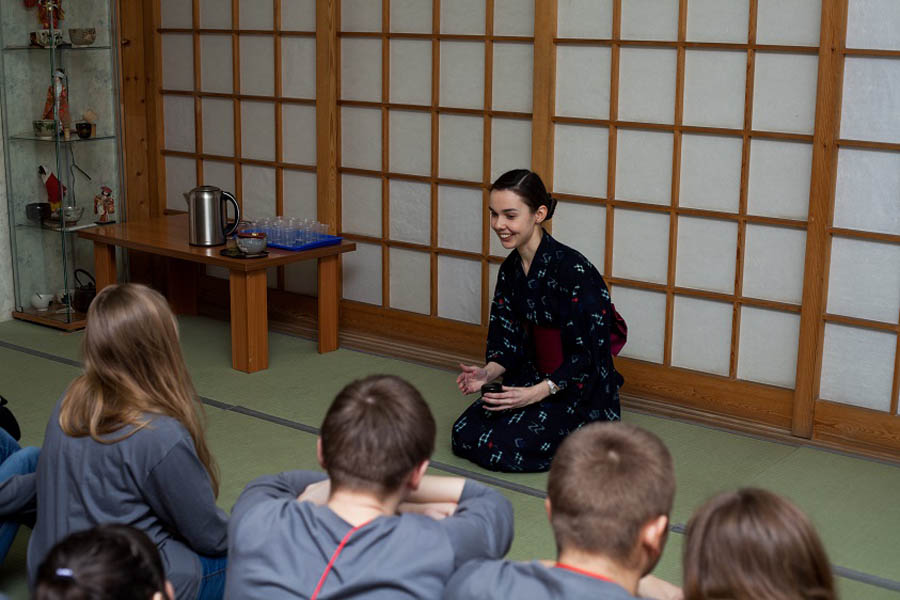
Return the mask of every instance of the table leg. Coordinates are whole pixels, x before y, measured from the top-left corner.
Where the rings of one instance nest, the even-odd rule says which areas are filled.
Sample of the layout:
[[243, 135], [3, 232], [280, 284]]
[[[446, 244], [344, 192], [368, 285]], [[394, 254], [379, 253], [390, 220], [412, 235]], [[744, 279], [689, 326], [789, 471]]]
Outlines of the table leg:
[[333, 255], [318, 258], [318, 353], [332, 352], [338, 348], [338, 325], [339, 309], [338, 286], [338, 255]]
[[233, 368], [249, 373], [268, 369], [267, 307], [267, 282], [265, 269], [247, 272], [231, 270], [230, 275], [230, 301]]
[[166, 261], [167, 295], [170, 306], [175, 314], [198, 315], [198, 264], [193, 262], [171, 258]]
[[96, 283], [96, 288], [98, 292], [104, 288], [117, 282], [116, 255], [116, 246], [94, 241], [94, 248], [95, 275]]

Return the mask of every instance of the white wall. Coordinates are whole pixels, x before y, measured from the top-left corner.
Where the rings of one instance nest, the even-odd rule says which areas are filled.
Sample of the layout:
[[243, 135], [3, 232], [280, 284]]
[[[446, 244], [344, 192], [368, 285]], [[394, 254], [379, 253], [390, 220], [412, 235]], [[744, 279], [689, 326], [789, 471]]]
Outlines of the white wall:
[[[0, 321], [11, 319], [11, 312], [14, 307], [14, 292], [10, 233], [8, 221], [8, 202], [6, 178], [4, 146], [0, 143]], [[2, 128], [2, 121], [0, 121], [0, 128]]]

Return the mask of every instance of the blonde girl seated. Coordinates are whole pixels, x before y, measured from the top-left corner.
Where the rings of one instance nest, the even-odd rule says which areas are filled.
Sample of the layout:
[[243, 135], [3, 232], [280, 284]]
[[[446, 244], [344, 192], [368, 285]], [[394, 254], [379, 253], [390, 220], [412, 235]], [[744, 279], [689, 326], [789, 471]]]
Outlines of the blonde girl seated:
[[28, 549], [29, 579], [34, 585], [37, 569], [52, 547], [67, 535], [105, 523], [128, 524], [144, 532], [160, 550], [167, 579], [173, 584], [177, 599], [221, 598], [224, 588], [227, 515], [215, 505], [218, 488], [217, 470], [204, 436], [202, 410], [181, 353], [175, 319], [164, 297], [143, 285], [125, 284], [103, 288], [90, 306], [83, 345], [84, 372], [72, 382], [50, 417], [36, 474], [38, 516]]
[[716, 496], [699, 509], [688, 523], [683, 556], [684, 582], [683, 590], [685, 600], [733, 599], [738, 600], [835, 600], [837, 596], [827, 555], [813, 525], [803, 512], [784, 498], [763, 489], [746, 488]]

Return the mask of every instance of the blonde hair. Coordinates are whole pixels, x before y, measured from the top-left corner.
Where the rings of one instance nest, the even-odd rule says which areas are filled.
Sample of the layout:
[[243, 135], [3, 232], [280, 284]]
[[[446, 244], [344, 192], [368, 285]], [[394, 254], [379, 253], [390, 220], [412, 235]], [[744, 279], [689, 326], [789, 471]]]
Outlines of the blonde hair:
[[[91, 303], [83, 343], [84, 373], [71, 383], [62, 402], [59, 423], [65, 434], [74, 437], [89, 436], [99, 443], [112, 444], [127, 438], [150, 424], [145, 413], [165, 415], [174, 418], [186, 428], [193, 440], [197, 454], [209, 474], [214, 492], [218, 496], [218, 471], [204, 436], [204, 415], [181, 352], [175, 318], [163, 296], [146, 286], [137, 284], [122, 284], [105, 287]], [[129, 425], [133, 426], [132, 430], [117, 437], [109, 435]]]

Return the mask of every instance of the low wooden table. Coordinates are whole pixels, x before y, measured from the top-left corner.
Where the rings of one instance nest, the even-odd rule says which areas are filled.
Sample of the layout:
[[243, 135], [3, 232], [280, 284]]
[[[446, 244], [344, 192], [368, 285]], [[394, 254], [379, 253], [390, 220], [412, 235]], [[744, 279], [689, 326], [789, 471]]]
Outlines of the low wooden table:
[[250, 373], [268, 368], [267, 290], [266, 269], [303, 260], [316, 259], [318, 264], [318, 349], [321, 354], [338, 348], [338, 255], [356, 249], [355, 243], [343, 241], [339, 244], [303, 251], [291, 251], [269, 248], [267, 257], [254, 259], [238, 259], [222, 256], [218, 252], [226, 246], [202, 247], [188, 245], [189, 227], [187, 214], [178, 214], [137, 222], [100, 226], [79, 231], [78, 236], [94, 241], [95, 273], [98, 290], [116, 282], [116, 246], [177, 259], [173, 263], [169, 301], [178, 313], [196, 313], [196, 263], [213, 265], [229, 268], [233, 368]]

